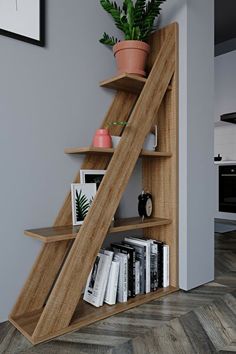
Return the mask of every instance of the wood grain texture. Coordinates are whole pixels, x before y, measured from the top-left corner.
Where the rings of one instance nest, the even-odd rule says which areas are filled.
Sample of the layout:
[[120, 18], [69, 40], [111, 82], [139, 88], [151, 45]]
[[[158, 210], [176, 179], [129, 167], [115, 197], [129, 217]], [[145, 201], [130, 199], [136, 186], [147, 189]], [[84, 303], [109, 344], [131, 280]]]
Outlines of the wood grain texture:
[[[147, 80], [146, 78], [132, 74], [124, 73], [119, 75], [100, 82], [100, 86], [106, 88], [117, 90], [119, 90], [127, 92], [139, 94], [142, 90]], [[151, 63], [151, 67], [153, 65], [156, 58], [155, 54], [156, 54], [154, 51], [155, 60]], [[171, 86], [168, 86], [168, 90], [172, 90]], [[154, 39], [153, 43], [156, 40]]]
[[146, 78], [139, 76], [131, 74], [123, 73], [123, 74], [110, 78], [101, 82], [100, 81], [100, 86], [103, 87], [112, 89], [117, 90], [122, 90], [122, 91], [134, 93], [139, 94], [142, 90], [146, 82]]
[[[81, 147], [67, 148], [63, 151], [67, 154], [92, 154], [92, 155], [96, 154], [100, 155], [107, 154], [114, 154], [115, 150], [116, 149], [110, 148], [98, 148], [90, 146], [86, 147]], [[149, 157], [171, 157], [172, 155], [172, 153], [168, 152], [154, 151], [148, 150], [144, 150], [142, 149], [140, 153], [140, 157], [144, 156]]]
[[[153, 195], [154, 203], [154, 216], [158, 215], [164, 218], [170, 218], [174, 221], [169, 225], [158, 228], [146, 229], [144, 234], [148, 237], [164, 241], [170, 246], [170, 284], [173, 286], [178, 286], [178, 137], [177, 139], [178, 131], [178, 48], [176, 45], [175, 56], [175, 73], [171, 82], [172, 91], [167, 91], [156, 117], [156, 123], [158, 127], [158, 150], [169, 151], [173, 154], [170, 159], [162, 159], [157, 162], [157, 160], [142, 158], [143, 165], [143, 188], [149, 191]], [[152, 37], [152, 41], [156, 44], [156, 50], [159, 51], [171, 28], [175, 27], [175, 36], [176, 44], [178, 41], [178, 32], [177, 25], [175, 24], [167, 27], [163, 30], [159, 41], [155, 41], [155, 36]]]
[[[71, 239], [75, 239], [79, 231], [80, 226], [67, 225], [69, 226], [50, 227], [45, 228], [26, 230], [25, 235], [33, 238], [38, 239], [45, 243], [57, 242]], [[157, 226], [167, 225], [171, 223], [171, 219], [157, 218], [148, 218], [143, 221], [140, 217], [131, 217], [133, 218], [118, 219], [113, 222], [110, 227], [108, 233], [116, 233], [120, 232], [133, 230], [144, 229], [152, 227]]]
[[[71, 245], [71, 241], [57, 243], [55, 244], [44, 244], [35, 262], [23, 288], [11, 312], [10, 316], [14, 317], [27, 312], [31, 312], [37, 310], [43, 306], [49, 295], [52, 287], [56, 279]], [[127, 121], [137, 99], [137, 95], [118, 92], [115, 96], [101, 126], [102, 128], [109, 122], [116, 120], [120, 120], [120, 116], [122, 115], [122, 120]], [[71, 225], [72, 221], [71, 202], [71, 197], [69, 192], [62, 206], [54, 223], [54, 226], [58, 226]], [[111, 157], [108, 155], [103, 156], [98, 159], [97, 156], [87, 155], [81, 167], [83, 169], [106, 169]], [[123, 127], [113, 126], [110, 128], [112, 135], [119, 135], [122, 133]], [[80, 174], [78, 173], [74, 180], [75, 183], [79, 183], [80, 179]]]
[[41, 311], [35, 311], [34, 313], [26, 314], [23, 316], [16, 318], [10, 318], [9, 320], [30, 340], [33, 344], [37, 344], [44, 341], [69, 332], [77, 330], [81, 328], [90, 324], [127, 310], [140, 305], [148, 301], [151, 301], [155, 299], [158, 299], [169, 294], [177, 291], [178, 289], [171, 287], [163, 288], [151, 293], [136, 296], [125, 303], [118, 303], [112, 306], [106, 305], [100, 308], [96, 308], [82, 300], [79, 303], [74, 314], [70, 325], [66, 328], [61, 329], [49, 336], [47, 335], [38, 339], [34, 339], [33, 333], [36, 325], [41, 315]]
[[[167, 37], [163, 45], [150, 73], [144, 88], [132, 112], [129, 120], [129, 124], [123, 132], [121, 141], [114, 153], [93, 203], [83, 224], [81, 227], [47, 302], [33, 334], [33, 340], [35, 341], [50, 335], [69, 326], [72, 316], [79, 301], [80, 295], [94, 261], [108, 231], [111, 220], [116, 210], [136, 163], [144, 142], [146, 136], [149, 132], [152, 126], [175, 69], [175, 65], [176, 41], [175, 34], [170, 32]], [[109, 207], [106, 206], [109, 199]]]

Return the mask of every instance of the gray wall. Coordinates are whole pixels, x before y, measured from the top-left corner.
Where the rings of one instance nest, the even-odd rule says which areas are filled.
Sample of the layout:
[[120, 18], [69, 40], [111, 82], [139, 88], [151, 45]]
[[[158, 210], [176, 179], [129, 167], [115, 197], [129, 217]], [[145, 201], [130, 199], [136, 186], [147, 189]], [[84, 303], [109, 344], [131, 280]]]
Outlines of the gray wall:
[[214, 204], [215, 197], [214, 182], [213, 147], [214, 135], [214, 25], [214, 0], [188, 0], [187, 47], [188, 49], [187, 62], [187, 144], [186, 148], [187, 152], [187, 262], [187, 269], [186, 288], [188, 289], [209, 281], [214, 278]]
[[[82, 0], [49, 0], [47, 7], [47, 48], [40, 48], [1, 36], [0, 40], [1, 56], [1, 77], [0, 108], [1, 112], [0, 149], [2, 166], [1, 173], [1, 197], [0, 202], [1, 224], [0, 273], [1, 288], [0, 293], [0, 322], [6, 318], [39, 250], [40, 243], [22, 236], [25, 228], [51, 225], [63, 200], [73, 178], [82, 161], [80, 157], [68, 157], [63, 154], [64, 147], [89, 145], [94, 131], [99, 125], [111, 100], [112, 94], [106, 92], [98, 87], [98, 81], [114, 74], [115, 68], [110, 51], [98, 43], [98, 36], [104, 31], [112, 32], [113, 22], [99, 7], [98, 2]], [[213, 0], [208, 1], [207, 5], [201, 0], [194, 7], [191, 1], [176, 0], [165, 3], [161, 25], [177, 20], [180, 25], [180, 216], [180, 284], [182, 288], [187, 289], [213, 279], [213, 237], [211, 215], [213, 208], [213, 195], [211, 187], [211, 174], [210, 156], [213, 152], [213, 127], [211, 132], [212, 83], [211, 46], [213, 39], [213, 23]], [[133, 207], [139, 190], [140, 176], [140, 165], [128, 187], [131, 198], [126, 198], [123, 204], [126, 216], [136, 214]]]
[[179, 50], [180, 54], [179, 63], [179, 179], [179, 254], [180, 284], [181, 289], [188, 290], [201, 284], [208, 282], [214, 278], [214, 227], [213, 223], [215, 194], [214, 185], [213, 147], [214, 95], [214, 1], [194, 0], [174, 0], [165, 4], [161, 24], [164, 25], [172, 21], [178, 21], [180, 27]]
[[24, 228], [51, 226], [83, 158], [71, 158], [63, 154], [64, 147], [75, 146], [85, 146], [89, 144], [95, 130], [101, 123], [113, 95], [98, 87], [98, 82], [114, 74], [115, 68], [111, 52], [97, 41], [99, 36], [106, 30], [113, 28], [113, 22], [100, 7], [98, 1], [76, 0], [49, 0], [47, 4], [47, 48], [41, 48], [2, 36], [0, 36], [1, 60], [0, 75], [1, 79], [0, 92], [0, 114], [1, 118], [0, 141], [1, 166], [0, 183], [1, 192], [0, 205], [1, 224], [0, 229], [1, 242], [0, 251], [0, 322], [6, 318], [40, 248], [39, 242], [23, 236]]

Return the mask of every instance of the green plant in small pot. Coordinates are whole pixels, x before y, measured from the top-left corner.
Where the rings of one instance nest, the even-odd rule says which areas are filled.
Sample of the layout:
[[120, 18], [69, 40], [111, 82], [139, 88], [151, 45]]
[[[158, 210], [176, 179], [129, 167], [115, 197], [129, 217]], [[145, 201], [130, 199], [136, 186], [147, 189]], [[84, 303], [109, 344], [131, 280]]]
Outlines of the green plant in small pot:
[[120, 41], [116, 38], [110, 36], [105, 32], [100, 40], [101, 43], [113, 47], [113, 52], [116, 59], [119, 74], [126, 73], [135, 74], [146, 77], [145, 68], [147, 57], [150, 51], [150, 46], [146, 43], [150, 34], [156, 29], [154, 24], [161, 11], [161, 4], [167, 0], [148, 0], [150, 1], [142, 0], [123, 0], [123, 6], [118, 6], [117, 3], [109, 0], [100, 0], [101, 5], [107, 13], [108, 12], [114, 20], [116, 27], [124, 33], [124, 40]]

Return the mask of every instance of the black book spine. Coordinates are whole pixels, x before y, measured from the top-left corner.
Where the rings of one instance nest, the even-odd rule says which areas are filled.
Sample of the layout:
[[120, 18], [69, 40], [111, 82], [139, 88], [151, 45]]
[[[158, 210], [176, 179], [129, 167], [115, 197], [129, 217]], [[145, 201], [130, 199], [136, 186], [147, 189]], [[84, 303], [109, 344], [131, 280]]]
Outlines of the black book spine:
[[131, 298], [136, 296], [135, 293], [135, 250], [130, 247], [128, 248], [125, 246], [117, 244], [111, 244], [112, 249], [113, 247], [114, 252], [118, 252], [123, 253], [128, 255], [128, 298]]
[[159, 242], [161, 243], [158, 243], [158, 288], [163, 288], [163, 243]]

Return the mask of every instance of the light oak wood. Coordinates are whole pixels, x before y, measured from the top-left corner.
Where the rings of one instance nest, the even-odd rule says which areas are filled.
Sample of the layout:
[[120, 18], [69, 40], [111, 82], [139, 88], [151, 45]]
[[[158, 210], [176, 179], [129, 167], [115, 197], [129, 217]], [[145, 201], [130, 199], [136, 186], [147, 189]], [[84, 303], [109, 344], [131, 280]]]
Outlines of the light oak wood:
[[142, 90], [146, 82], [146, 78], [139, 76], [131, 74], [124, 73], [124, 74], [119, 75], [100, 82], [100, 86], [103, 87], [112, 89], [117, 90], [122, 90], [122, 91], [134, 93], [139, 94]]
[[[86, 147], [83, 147], [67, 148], [63, 151], [67, 154], [97, 154], [101, 155], [106, 154], [114, 154], [115, 150], [116, 149], [110, 148], [97, 148], [95, 147], [90, 146]], [[146, 150], [141, 150], [140, 157], [144, 156], [157, 157], [171, 157], [172, 155], [172, 153], [168, 152], [152, 151]]]
[[81, 293], [93, 263], [108, 231], [111, 220], [116, 210], [136, 163], [144, 142], [146, 136], [149, 132], [152, 126], [175, 69], [175, 49], [176, 45], [174, 33], [170, 32], [167, 37], [153, 66], [143, 90], [138, 99], [129, 119], [129, 124], [123, 132], [121, 141], [114, 153], [93, 203], [83, 224], [75, 240], [49, 297], [42, 314], [38, 322], [33, 335], [33, 340], [39, 339], [69, 326], [72, 317], [79, 300]]
[[132, 308], [143, 304], [149, 301], [156, 300], [162, 297], [172, 293], [178, 291], [178, 289], [173, 287], [167, 287], [148, 294], [139, 295], [125, 303], [119, 303], [113, 306], [105, 305], [103, 307], [97, 308], [81, 300], [78, 305], [74, 314], [71, 322], [68, 327], [58, 331], [54, 333], [50, 336], [41, 337], [40, 339], [33, 338], [32, 334], [43, 311], [36, 311], [33, 313], [26, 314], [22, 316], [14, 318], [10, 317], [9, 320], [20, 332], [26, 336], [29, 341], [33, 344], [37, 344], [46, 340], [48, 340], [63, 334], [74, 331], [111, 316], [122, 312]]
[[[151, 225], [144, 234], [170, 242], [171, 249], [171, 284], [178, 284], [177, 259], [177, 196], [176, 192], [177, 186], [173, 182], [177, 172], [171, 172], [171, 168], [177, 168], [177, 151], [173, 150], [177, 144], [177, 112], [177, 25], [173, 24], [159, 31], [150, 40], [152, 49], [148, 64], [149, 75], [145, 83], [140, 95], [118, 91], [101, 127], [104, 127], [107, 123], [121, 119], [130, 122], [125, 128], [117, 126], [111, 127], [111, 135], [122, 135], [121, 142], [113, 153], [99, 154], [87, 153], [82, 169], [108, 169], [104, 177], [91, 208], [74, 241], [72, 240], [48, 243], [44, 245], [10, 316], [12, 323], [34, 343], [41, 342], [111, 315], [153, 299], [154, 295], [161, 296], [169, 291], [175, 291], [178, 286], [162, 289], [158, 292], [135, 298], [124, 304], [117, 304], [111, 312], [107, 311], [105, 306], [99, 310], [81, 302], [76, 310], [85, 283], [93, 263], [110, 227], [110, 223], [139, 156], [146, 136], [158, 119], [159, 129], [159, 135], [164, 132], [159, 148], [162, 151], [167, 151], [170, 155], [168, 159], [155, 159], [143, 154], [144, 178], [144, 184], [151, 189], [158, 184], [158, 176], [161, 178], [160, 185], [165, 187], [163, 193], [160, 188], [155, 191], [154, 217], [159, 216], [158, 209], [162, 218], [169, 219], [173, 215], [173, 222], [169, 225]], [[68, 194], [53, 226], [61, 226], [65, 227], [71, 224], [71, 200]], [[165, 180], [163, 174], [158, 175], [157, 163], [160, 170], [166, 170]], [[165, 142], [167, 131], [171, 132], [173, 142], [168, 138]], [[147, 174], [148, 170], [155, 173], [153, 178]], [[74, 181], [79, 183], [79, 172]], [[164, 122], [164, 117], [168, 119], [168, 124]], [[169, 122], [173, 118], [173, 124]], [[123, 225], [120, 227], [132, 227]]]
[[[148, 237], [164, 241], [170, 246], [170, 284], [173, 286], [178, 286], [178, 141], [177, 137], [178, 125], [178, 49], [176, 46], [175, 58], [175, 73], [171, 81], [172, 90], [167, 92], [163, 100], [156, 118], [156, 123], [158, 126], [158, 148], [164, 151], [171, 151], [173, 156], [169, 159], [162, 159], [157, 164], [155, 160], [143, 158], [143, 187], [151, 192], [154, 198], [154, 216], [158, 215], [164, 218], [170, 218], [174, 221], [169, 225], [158, 228], [146, 229], [144, 234]], [[156, 50], [159, 51], [171, 27], [167, 27], [162, 33], [159, 41], [155, 41], [153, 36], [152, 39], [153, 43], [156, 43]], [[176, 42], [178, 42], [178, 32], [176, 28], [175, 33]]]
[[[137, 93], [137, 94], [141, 92], [147, 80], [146, 78], [132, 74], [124, 73], [119, 75], [100, 82], [100, 86], [106, 88], [117, 90], [119, 90], [132, 93]], [[171, 90], [171, 86], [169, 85], [167, 90]]]
[[[71, 239], [75, 239], [75, 238], [79, 231], [80, 226], [75, 226], [70, 225], [66, 226], [62, 226], [35, 229], [25, 230], [25, 235], [33, 238], [38, 239], [45, 243], [57, 242]], [[156, 226], [160, 226], [167, 225], [171, 223], [171, 219], [157, 218], [148, 218], [143, 221], [140, 217], [132, 217], [134, 218], [119, 219], [112, 223], [109, 229], [108, 233], [116, 233], [120, 232], [140, 229], [144, 229]]]

